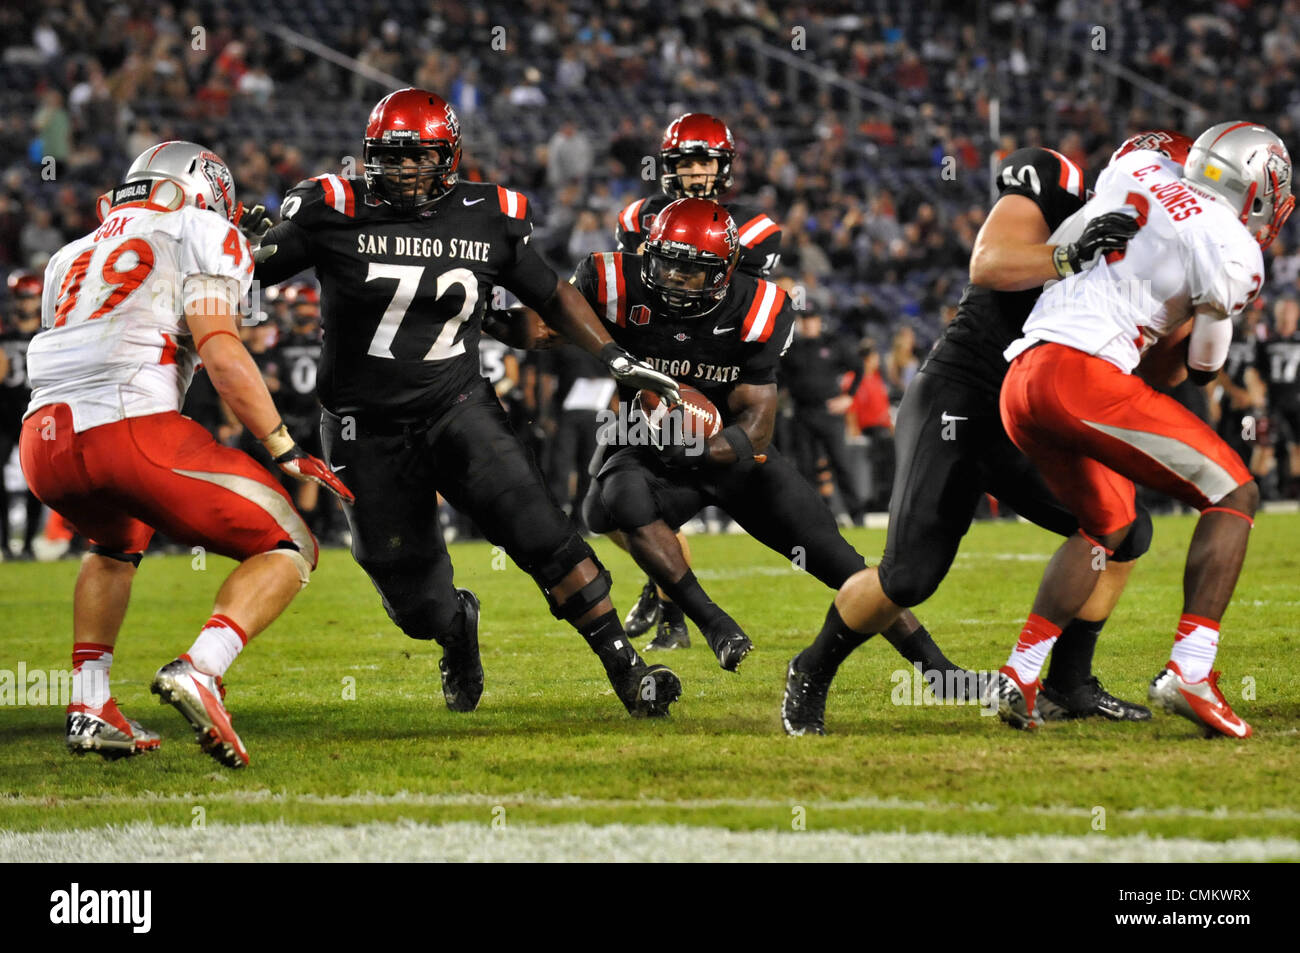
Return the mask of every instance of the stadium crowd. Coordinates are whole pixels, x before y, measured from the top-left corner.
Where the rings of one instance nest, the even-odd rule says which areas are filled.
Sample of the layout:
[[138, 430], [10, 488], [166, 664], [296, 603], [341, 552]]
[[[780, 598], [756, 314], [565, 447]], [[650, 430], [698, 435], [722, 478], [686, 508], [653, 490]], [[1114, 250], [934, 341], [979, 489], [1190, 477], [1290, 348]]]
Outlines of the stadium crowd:
[[[458, 108], [465, 132], [465, 175], [522, 189], [534, 204], [538, 247], [561, 271], [611, 244], [618, 212], [628, 201], [658, 190], [653, 158], [666, 121], [684, 110], [710, 111], [726, 119], [738, 142], [736, 193], [783, 225], [781, 281], [802, 288], [806, 304], [800, 334], [831, 341], [844, 433], [859, 451], [847, 470], [836, 447], [803, 440], [798, 399], [788, 398], [781, 435], [827, 492], [838, 482], [846, 513], [856, 497], [875, 509], [888, 500], [890, 415], [928, 348], [955, 313], [971, 249], [988, 205], [990, 161], [1021, 145], [1049, 145], [1095, 174], [1118, 143], [1136, 130], [1167, 125], [1191, 133], [1238, 112], [1269, 125], [1293, 148], [1300, 109], [1300, 3], [1194, 2], [1159, 8], [1124, 0], [1011, 0], [955, 7], [886, 0], [789, 5], [749, 0], [709, 0], [674, 8], [641, 0], [351, 4], [320, 0], [268, 9], [245, 0], [151, 7], [78, 0], [4, 6], [0, 123], [0, 273], [8, 278], [0, 340], [6, 354], [0, 447], [7, 458], [23, 401], [24, 297], [51, 252], [95, 226], [94, 201], [143, 147], [164, 138], [207, 142], [231, 162], [242, 201], [275, 209], [287, 188], [320, 171], [358, 172], [361, 129], [369, 106], [387, 86], [409, 83], [441, 91]], [[1252, 464], [1266, 496], [1297, 495], [1300, 434], [1284, 408], [1300, 405], [1295, 366], [1271, 345], [1300, 339], [1300, 227], [1293, 221], [1266, 255], [1271, 283], [1242, 323], [1231, 362], [1210, 397], [1191, 393]], [[581, 499], [583, 440], [564, 422], [571, 386], [583, 377], [558, 358], [492, 350], [483, 363], [562, 499]], [[283, 352], [313, 334], [311, 286], [299, 285], [264, 302], [270, 320], [245, 332], [276, 393], [292, 383]], [[232, 444], [241, 435], [201, 383], [187, 410]], [[308, 51], [316, 41], [353, 60], [376, 79]], [[22, 488], [11, 463], [6, 488], [17, 512]], [[341, 522], [322, 511], [317, 526], [328, 539]], [[1046, 75], [1028, 64], [1056, 63]]]

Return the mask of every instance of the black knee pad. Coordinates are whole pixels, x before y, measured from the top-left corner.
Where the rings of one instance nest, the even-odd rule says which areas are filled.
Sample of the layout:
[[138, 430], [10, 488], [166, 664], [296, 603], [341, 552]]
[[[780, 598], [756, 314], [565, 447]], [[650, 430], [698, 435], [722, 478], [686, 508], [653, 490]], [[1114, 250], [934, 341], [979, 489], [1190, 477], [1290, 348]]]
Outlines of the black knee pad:
[[929, 566], [923, 554], [916, 554], [911, 558], [900, 563], [887, 551], [877, 568], [878, 578], [882, 590], [890, 601], [903, 608], [911, 608], [927, 600], [937, 589], [943, 578], [943, 573], [937, 571], [937, 567]]
[[1125, 538], [1115, 549], [1110, 558], [1117, 562], [1132, 562], [1148, 551], [1153, 538], [1153, 528], [1150, 513], [1146, 508], [1138, 505], [1136, 517]]
[[[581, 537], [574, 533], [567, 537], [560, 547], [544, 559], [532, 565], [520, 565], [532, 576], [546, 596], [553, 616], [572, 622], [584, 615], [607, 598], [611, 587], [611, 577], [592, 549]], [[587, 559], [591, 559], [597, 570], [596, 577], [561, 602], [552, 593], [553, 589], [571, 573], [575, 567]]]
[[89, 548], [90, 553], [124, 563], [128, 563], [137, 568], [142, 560], [143, 553], [125, 553], [108, 549], [97, 544], [92, 543]]
[[659, 517], [647, 480], [640, 470], [629, 468], [622, 470], [617, 470], [599, 479], [595, 485], [599, 487], [600, 501], [614, 528], [624, 531], [631, 531], [655, 522]]

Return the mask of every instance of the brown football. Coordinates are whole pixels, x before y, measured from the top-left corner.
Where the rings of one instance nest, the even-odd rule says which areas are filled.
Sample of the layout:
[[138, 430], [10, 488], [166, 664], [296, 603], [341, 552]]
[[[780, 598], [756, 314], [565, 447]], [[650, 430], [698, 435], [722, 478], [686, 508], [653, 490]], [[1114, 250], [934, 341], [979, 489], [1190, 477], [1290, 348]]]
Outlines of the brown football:
[[[717, 407], [699, 390], [689, 386], [680, 386], [683, 435], [689, 437], [700, 436], [707, 440], [719, 433], [722, 428], [722, 417]], [[657, 433], [664, 425], [672, 409], [655, 391], [642, 390], [637, 392], [635, 399], [652, 431]]]

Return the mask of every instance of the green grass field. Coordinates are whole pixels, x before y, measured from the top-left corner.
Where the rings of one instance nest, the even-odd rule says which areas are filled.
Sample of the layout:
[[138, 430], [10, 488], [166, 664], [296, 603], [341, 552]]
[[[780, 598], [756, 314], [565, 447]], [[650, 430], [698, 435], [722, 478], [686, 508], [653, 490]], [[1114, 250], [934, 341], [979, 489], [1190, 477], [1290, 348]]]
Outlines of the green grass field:
[[[1218, 653], [1225, 693], [1256, 730], [1250, 741], [1204, 740], [1189, 722], [1158, 712], [1153, 723], [1056, 723], [1034, 736], [1013, 732], [974, 706], [895, 705], [903, 661], [883, 639], [873, 639], [845, 664], [829, 698], [827, 738], [787, 738], [779, 725], [785, 662], [817, 632], [831, 592], [746, 536], [695, 537], [697, 572], [709, 592], [743, 624], [758, 646], [737, 676], [721, 671], [703, 643], [666, 655], [686, 687], [669, 722], [627, 718], [579, 636], [553, 620], [530, 580], [483, 543], [452, 546], [458, 581], [481, 596], [486, 695], [473, 715], [447, 712], [439, 688], [436, 645], [407, 640], [388, 620], [371, 585], [345, 551], [327, 551], [311, 585], [271, 629], [251, 644], [228, 676], [228, 703], [253, 763], [231, 772], [200, 753], [180, 715], [147, 693], [154, 670], [188, 647], [230, 562], [213, 557], [202, 572], [181, 556], [145, 560], [114, 663], [114, 692], [125, 712], [164, 734], [160, 752], [114, 763], [66, 754], [61, 707], [0, 707], [0, 859], [227, 857], [354, 858], [515, 856], [668, 859], [703, 857], [844, 859], [1300, 859], [1300, 546], [1300, 514], [1262, 515]], [[1056, 539], [1027, 524], [987, 523], [974, 526], [947, 582], [918, 613], [950, 657], [970, 667], [995, 668], [1004, 661]], [[1180, 607], [1182, 562], [1193, 519], [1159, 518], [1155, 541], [1099, 644], [1096, 669], [1112, 692], [1139, 700], [1166, 658]], [[0, 669], [68, 669], [74, 563], [0, 565]], [[642, 579], [627, 556], [600, 540], [621, 612], [634, 600]], [[849, 539], [873, 560], [883, 546], [883, 532], [855, 530]]]

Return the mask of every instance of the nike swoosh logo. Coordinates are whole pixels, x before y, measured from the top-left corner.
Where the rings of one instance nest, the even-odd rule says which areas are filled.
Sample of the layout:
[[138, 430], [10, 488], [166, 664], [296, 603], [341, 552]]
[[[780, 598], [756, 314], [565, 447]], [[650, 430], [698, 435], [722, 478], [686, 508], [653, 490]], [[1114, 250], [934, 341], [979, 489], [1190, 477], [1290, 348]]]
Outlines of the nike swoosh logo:
[[331, 472], [338, 472], [345, 468], [346, 468], [347, 464], [336, 466], [330, 465]]
[[484, 198], [480, 198], [472, 200], [465, 198], [462, 203], [466, 206], [471, 206], [479, 203], [485, 200]]
[[944, 422], [962, 421], [970, 419], [967, 417], [959, 416], [955, 416], [945, 411], [941, 413], [941, 421]]
[[715, 328], [712, 333], [716, 335], [727, 333], [736, 330], [735, 326], [724, 328]]

